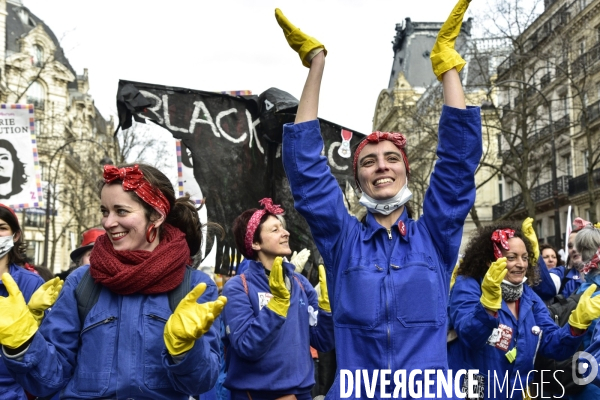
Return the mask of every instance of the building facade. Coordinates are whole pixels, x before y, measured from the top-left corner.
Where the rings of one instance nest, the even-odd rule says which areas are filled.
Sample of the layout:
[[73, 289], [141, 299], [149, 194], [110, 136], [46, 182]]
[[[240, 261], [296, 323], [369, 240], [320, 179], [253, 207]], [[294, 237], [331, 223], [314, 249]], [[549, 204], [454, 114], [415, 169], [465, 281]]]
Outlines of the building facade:
[[[429, 56], [443, 22], [414, 22], [407, 18], [403, 23], [396, 26], [396, 36], [393, 42], [394, 59], [388, 88], [382, 90], [377, 100], [373, 121], [373, 130], [397, 132], [401, 132], [407, 137], [408, 155], [411, 165], [411, 175], [408, 183], [414, 196], [410, 203], [417, 218], [421, 213], [421, 206], [436, 159], [437, 137], [438, 123], [443, 102], [443, 96], [440, 84], [433, 73]], [[482, 106], [484, 114], [489, 101], [485, 92], [477, 84], [481, 77], [481, 66], [477, 63], [471, 63], [470, 57], [476, 42], [471, 37], [472, 19], [465, 20], [455, 46], [468, 62], [461, 74], [469, 104]], [[463, 245], [476, 227], [492, 220], [492, 206], [497, 198], [496, 187], [493, 180], [496, 171], [481, 166], [476, 175], [477, 193], [475, 206], [466, 221], [463, 237]], [[478, 41], [479, 48], [489, 45], [489, 41]], [[489, 148], [488, 143], [489, 133], [484, 135], [485, 149]], [[485, 69], [490, 70], [490, 63], [487, 59]], [[497, 154], [492, 154], [489, 158], [495, 158]]]
[[[507, 215], [522, 217], [535, 211], [538, 235], [542, 240], [563, 248], [568, 209], [572, 206], [572, 218], [579, 217], [597, 222], [600, 210], [598, 203], [600, 178], [600, 149], [598, 145], [600, 122], [600, 17], [600, 0], [545, 0], [543, 13], [516, 38], [513, 53], [498, 67], [500, 105], [503, 111], [502, 124], [511, 135], [505, 135], [499, 143], [507, 171], [517, 178], [504, 177], [503, 197], [493, 207], [493, 218], [500, 218]], [[525, 174], [519, 175], [517, 165]]]
[[96, 189], [97, 181], [101, 178], [102, 164], [117, 159], [118, 144], [113, 138], [114, 124], [112, 119], [106, 120], [95, 106], [93, 98], [89, 93], [89, 75], [86, 68], [82, 74], [77, 74], [66, 57], [58, 39], [49, 27], [18, 0], [0, 0], [0, 27], [5, 33], [0, 40], [0, 101], [4, 103], [29, 103], [35, 105], [35, 127], [44, 199], [43, 207], [18, 210], [28, 247], [27, 254], [34, 265], [46, 264], [54, 273], [68, 269], [70, 262], [69, 253], [80, 244], [82, 231], [100, 224], [99, 200]]

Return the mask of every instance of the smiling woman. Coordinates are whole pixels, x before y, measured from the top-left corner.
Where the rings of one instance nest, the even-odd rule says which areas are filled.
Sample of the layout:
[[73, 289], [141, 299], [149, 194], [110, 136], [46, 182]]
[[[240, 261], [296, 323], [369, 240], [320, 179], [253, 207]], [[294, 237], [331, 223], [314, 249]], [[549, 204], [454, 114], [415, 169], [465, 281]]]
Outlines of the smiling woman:
[[231, 399], [273, 399], [291, 395], [298, 399], [311, 399], [310, 391], [315, 382], [312, 359], [308, 357], [310, 345], [325, 353], [333, 348], [333, 326], [324, 270], [319, 272], [321, 294], [318, 298], [314, 289], [305, 277], [294, 272], [295, 267], [282, 258], [291, 254], [289, 243], [290, 233], [285, 229], [284, 210], [267, 197], [259, 202], [265, 208], [246, 210], [234, 220], [233, 231], [237, 248], [246, 258], [247, 267], [244, 272], [228, 281], [223, 291], [229, 302], [223, 313], [228, 351], [228, 371], [224, 386], [231, 390]]
[[[14, 309], [22, 311], [21, 318], [7, 318], [3, 307], [0, 316], [0, 331], [24, 331], [18, 340], [7, 340], [0, 334], [4, 362], [9, 370], [17, 371], [18, 383], [31, 393], [41, 396], [51, 396], [61, 390], [61, 396], [77, 399], [99, 398], [174, 399], [187, 400], [190, 396], [205, 392], [214, 386], [220, 364], [218, 327], [220, 314], [226, 302], [224, 297], [217, 297], [217, 287], [206, 274], [190, 267], [191, 257], [199, 251], [202, 238], [197, 209], [188, 195], [176, 199], [172, 185], [164, 174], [152, 166], [141, 164], [117, 166], [105, 165], [101, 195], [102, 224], [107, 233], [96, 237], [88, 265], [78, 268], [69, 275], [62, 293], [40, 328], [27, 318], [29, 312], [16, 288], [9, 296]], [[83, 282], [92, 282], [91, 292], [100, 293], [86, 314], [78, 312], [82, 306], [91, 302], [92, 295], [82, 290], [90, 287]], [[130, 365], [125, 375], [111, 365]], [[38, 361], [33, 364], [28, 361], [33, 356]]]
[[[481, 393], [484, 398], [516, 398], [505, 389], [495, 388], [491, 377], [497, 376], [499, 381], [508, 380], [508, 388], [528, 388], [532, 376], [528, 373], [533, 370], [537, 352], [546, 357], [562, 360], [574, 355], [583, 338], [582, 333], [590, 324], [595, 313], [588, 304], [591, 293], [582, 299], [566, 325], [560, 328], [550, 316], [544, 303], [530, 286], [534, 286], [540, 281], [538, 266], [529, 264], [534, 257], [534, 249], [529, 239], [521, 229], [521, 224], [506, 222], [482, 228], [468, 243], [462, 263], [458, 269], [456, 281], [451, 290], [448, 308], [450, 323], [449, 327], [455, 331], [457, 338], [448, 344], [449, 365], [452, 370], [463, 369], [477, 369], [485, 372], [478, 376], [476, 393]], [[585, 318], [578, 318], [585, 312], [590, 312]]]
[[[440, 31], [431, 53], [432, 70], [443, 86], [444, 102], [439, 123], [438, 157], [423, 204], [423, 215], [417, 220], [413, 219], [407, 203], [411, 198], [409, 160], [405, 152], [406, 138], [401, 133], [373, 132], [360, 142], [354, 154], [353, 168], [357, 188], [361, 193], [360, 203], [368, 209], [365, 220], [360, 221], [348, 214], [340, 186], [320, 153], [324, 145], [318, 116], [321, 88], [327, 53], [325, 46], [296, 27], [277, 9], [276, 18], [290, 47], [297, 52], [304, 66], [309, 68], [294, 124], [284, 124], [282, 158], [297, 210], [305, 218], [324, 261], [332, 295], [338, 375], [340, 370], [374, 370], [385, 367], [392, 370], [436, 370], [444, 375], [447, 371], [446, 332], [446, 307], [450, 276], [458, 255], [464, 221], [474, 202], [475, 194], [474, 174], [482, 152], [480, 110], [476, 107], [467, 107], [459, 73], [466, 63], [454, 48], [469, 1], [460, 0]], [[331, 395], [339, 396], [340, 385], [334, 383]], [[392, 393], [397, 383], [393, 382], [388, 389]], [[415, 386], [428, 384], [414, 381]]]

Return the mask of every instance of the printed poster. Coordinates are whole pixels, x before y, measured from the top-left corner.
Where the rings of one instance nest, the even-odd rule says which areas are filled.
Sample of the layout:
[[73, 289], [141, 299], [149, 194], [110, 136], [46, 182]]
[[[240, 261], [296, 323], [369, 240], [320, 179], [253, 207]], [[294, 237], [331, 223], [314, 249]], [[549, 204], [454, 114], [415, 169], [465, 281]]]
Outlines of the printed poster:
[[40, 174], [34, 127], [34, 109], [32, 104], [0, 104], [0, 202], [17, 209], [33, 207], [41, 207], [42, 193]]

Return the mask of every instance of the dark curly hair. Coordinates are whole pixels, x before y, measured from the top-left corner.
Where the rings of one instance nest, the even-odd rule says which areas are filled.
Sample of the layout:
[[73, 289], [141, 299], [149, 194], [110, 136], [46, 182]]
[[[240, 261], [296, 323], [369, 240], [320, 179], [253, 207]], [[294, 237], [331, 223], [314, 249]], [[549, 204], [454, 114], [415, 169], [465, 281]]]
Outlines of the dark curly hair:
[[470, 239], [465, 250], [463, 260], [457, 272], [458, 275], [470, 276], [478, 280], [482, 279], [487, 271], [491, 263], [495, 261], [493, 243], [491, 239], [492, 233], [496, 230], [509, 228], [515, 231], [514, 237], [522, 239], [526, 247], [530, 262], [529, 261], [526, 276], [528, 285], [533, 286], [537, 285], [540, 281], [540, 274], [530, 241], [526, 238], [521, 230], [521, 223], [516, 221], [507, 221], [483, 227], [478, 230], [476, 234]]

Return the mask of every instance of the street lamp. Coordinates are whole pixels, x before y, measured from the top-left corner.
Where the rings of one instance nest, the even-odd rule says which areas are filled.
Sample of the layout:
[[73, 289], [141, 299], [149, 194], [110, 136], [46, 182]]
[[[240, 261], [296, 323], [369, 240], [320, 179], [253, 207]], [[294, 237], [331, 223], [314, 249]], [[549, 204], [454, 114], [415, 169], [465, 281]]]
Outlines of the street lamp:
[[557, 171], [556, 157], [555, 140], [555, 134], [552, 116], [552, 106], [550, 102], [540, 89], [539, 89], [533, 84], [519, 80], [506, 80], [496, 83], [496, 87], [506, 83], [515, 83], [530, 87], [536, 91], [545, 102], [548, 109], [549, 127], [551, 138], [551, 174], [554, 208], [555, 249], [561, 249], [561, 244], [560, 240], [561, 238], [559, 206], [560, 207], [558, 196]]
[[108, 156], [108, 152], [102, 144], [90, 139], [80, 138], [82, 139], [73, 139], [63, 144], [62, 146], [58, 147], [52, 155], [48, 164], [48, 179], [46, 194], [45, 226], [44, 247], [44, 252], [43, 265], [48, 268], [52, 269], [48, 264], [49, 231], [50, 221], [50, 207], [51, 187], [50, 183], [51, 165], [57, 155], [68, 146], [74, 143], [84, 141], [94, 143], [103, 149], [105, 153], [104, 158], [100, 161], [101, 165], [112, 164], [112, 160]]

